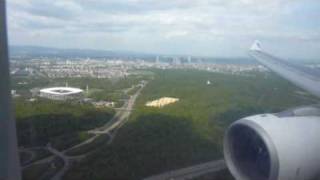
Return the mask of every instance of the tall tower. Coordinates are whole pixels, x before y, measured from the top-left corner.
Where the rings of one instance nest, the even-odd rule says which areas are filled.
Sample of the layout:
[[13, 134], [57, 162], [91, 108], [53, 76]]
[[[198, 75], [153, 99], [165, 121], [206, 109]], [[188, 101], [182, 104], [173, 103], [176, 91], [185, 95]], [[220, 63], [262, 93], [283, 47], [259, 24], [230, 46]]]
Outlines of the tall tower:
[[174, 57], [173, 60], [173, 64], [178, 65], [182, 64], [181, 63], [180, 58], [178, 57]]
[[187, 60], [190, 65], [192, 59], [191, 56], [190, 57], [189, 55]]

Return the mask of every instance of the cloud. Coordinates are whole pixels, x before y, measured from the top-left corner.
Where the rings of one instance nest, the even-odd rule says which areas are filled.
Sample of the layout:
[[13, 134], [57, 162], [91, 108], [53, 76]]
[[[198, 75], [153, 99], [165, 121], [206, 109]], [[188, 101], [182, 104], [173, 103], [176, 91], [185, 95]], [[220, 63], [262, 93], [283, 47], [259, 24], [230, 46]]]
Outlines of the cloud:
[[[124, 49], [143, 51], [157, 51], [165, 53], [177, 53], [190, 52], [195, 54], [214, 55], [233, 54], [239, 56], [250, 40], [257, 38], [272, 42], [280, 41], [293, 42], [320, 43], [319, 37], [320, 23], [316, 23], [320, 10], [320, 6], [317, 0], [209, 0], [116, 0], [101, 1], [97, 0], [10, 0], [8, 4], [8, 14], [10, 42], [17, 44], [49, 45], [63, 47], [102, 48]], [[200, 44], [190, 50], [187, 44]], [[74, 37], [79, 44], [73, 44], [69, 42]], [[238, 46], [239, 51], [231, 50]]]

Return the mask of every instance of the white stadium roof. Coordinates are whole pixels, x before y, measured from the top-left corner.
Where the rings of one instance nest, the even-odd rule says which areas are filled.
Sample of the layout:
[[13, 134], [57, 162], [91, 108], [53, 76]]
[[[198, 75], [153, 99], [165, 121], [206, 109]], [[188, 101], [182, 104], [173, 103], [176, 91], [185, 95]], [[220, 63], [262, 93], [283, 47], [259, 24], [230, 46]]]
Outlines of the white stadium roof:
[[40, 92], [43, 93], [51, 94], [56, 95], [69, 95], [81, 93], [84, 91], [78, 88], [66, 87], [51, 87], [53, 88], [49, 88], [41, 89]]

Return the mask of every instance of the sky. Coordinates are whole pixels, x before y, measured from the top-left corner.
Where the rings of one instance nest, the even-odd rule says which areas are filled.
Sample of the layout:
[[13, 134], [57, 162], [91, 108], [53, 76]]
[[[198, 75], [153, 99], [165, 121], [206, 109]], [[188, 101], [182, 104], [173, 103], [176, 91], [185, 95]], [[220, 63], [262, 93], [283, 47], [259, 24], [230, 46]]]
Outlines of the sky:
[[65, 48], [96, 49], [107, 50], [121, 50], [150, 53], [192, 55], [226, 57], [240, 57], [247, 56], [247, 51], [254, 40], [260, 40], [263, 48], [270, 52], [286, 58], [320, 59], [320, 0], [314, 0], [50, 0], [7, 0], [7, 4], [9, 40], [10, 45], [28, 45]]

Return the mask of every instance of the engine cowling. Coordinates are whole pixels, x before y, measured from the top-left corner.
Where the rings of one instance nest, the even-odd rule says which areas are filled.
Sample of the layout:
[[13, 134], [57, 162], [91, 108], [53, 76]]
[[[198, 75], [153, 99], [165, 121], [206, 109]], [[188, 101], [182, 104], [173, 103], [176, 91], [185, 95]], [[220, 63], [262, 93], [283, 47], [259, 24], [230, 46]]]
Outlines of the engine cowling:
[[[297, 109], [276, 114], [266, 114], [250, 116], [237, 121], [230, 126], [226, 132], [224, 139], [224, 155], [227, 166], [234, 177], [239, 180], [249, 179], [256, 180], [273, 180], [277, 179], [281, 180], [302, 179], [307, 180], [320, 176], [320, 116], [318, 116], [319, 111], [315, 109]], [[315, 114], [310, 115], [310, 110]]]

